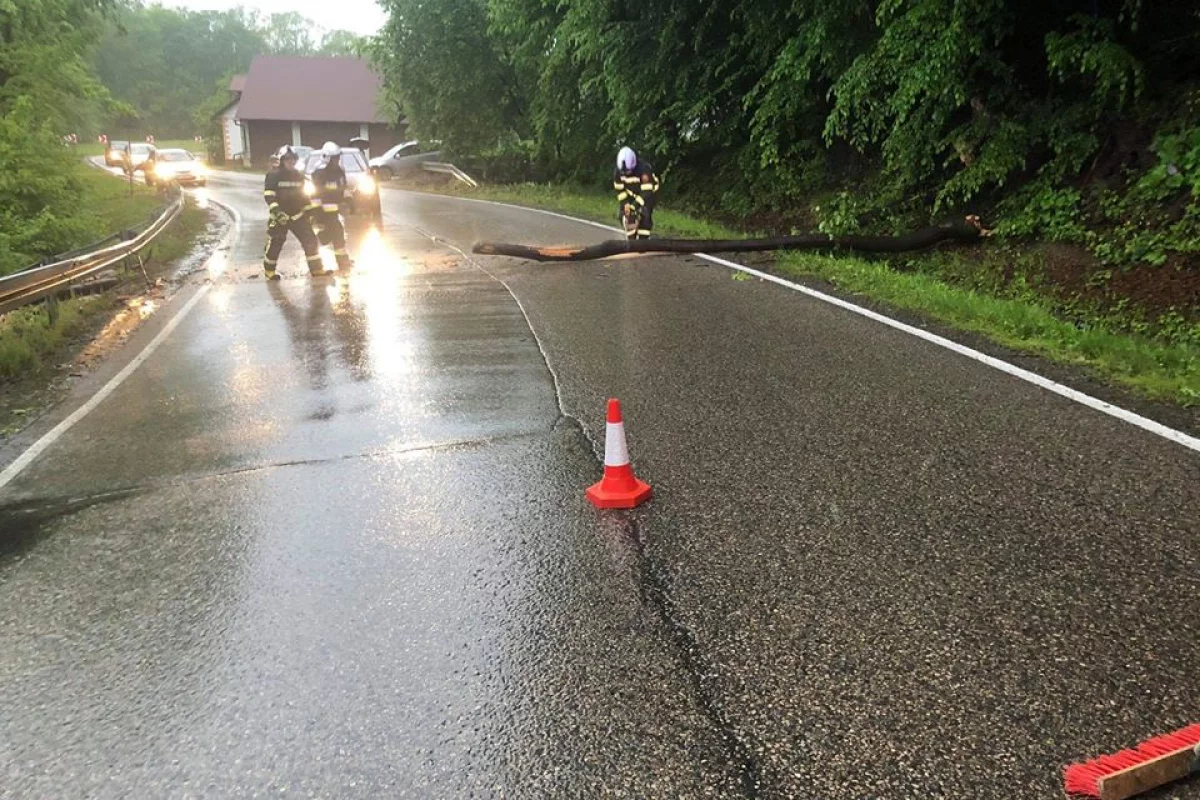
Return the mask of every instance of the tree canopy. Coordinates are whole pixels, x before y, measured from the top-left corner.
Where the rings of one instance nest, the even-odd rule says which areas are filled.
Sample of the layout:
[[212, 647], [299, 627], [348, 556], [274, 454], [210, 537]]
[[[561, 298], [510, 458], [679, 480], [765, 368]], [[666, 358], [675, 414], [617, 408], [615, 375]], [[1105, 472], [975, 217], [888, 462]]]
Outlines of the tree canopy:
[[1092, 169], [1122, 171], [1160, 137], [1195, 128], [1200, 90], [1200, 14], [1193, 4], [1113, 0], [733, 0], [727, 3], [687, 0], [383, 0], [391, 19], [371, 51], [414, 130], [466, 152], [511, 147], [527, 156], [530, 176], [603, 178], [618, 144], [630, 143], [671, 174], [675, 191], [743, 215], [826, 193], [818, 215], [829, 230], [860, 222], [875, 209], [919, 209], [934, 213], [995, 198], [1018, 186], [1062, 186]]
[[72, 173], [72, 156], [60, 142], [63, 135], [93, 123], [112, 109], [111, 97], [90, 71], [86, 57], [106, 16], [116, 5], [108, 0], [0, 0], [0, 197], [0, 275], [44, 255], [68, 248], [91, 233], [91, 222], [78, 208], [79, 186]]
[[92, 59], [96, 74], [116, 99], [128, 105], [132, 115], [111, 120], [120, 133], [154, 134], [158, 138], [184, 138], [204, 129], [206, 120], [197, 119], [197, 112], [215, 92], [222, 101], [229, 96], [223, 93], [231, 76], [247, 70], [254, 56], [262, 54], [310, 55], [350, 55], [362, 46], [362, 38], [345, 30], [326, 31], [295, 11], [264, 16], [240, 7], [227, 11], [195, 11], [134, 3], [119, 8], [97, 45]]

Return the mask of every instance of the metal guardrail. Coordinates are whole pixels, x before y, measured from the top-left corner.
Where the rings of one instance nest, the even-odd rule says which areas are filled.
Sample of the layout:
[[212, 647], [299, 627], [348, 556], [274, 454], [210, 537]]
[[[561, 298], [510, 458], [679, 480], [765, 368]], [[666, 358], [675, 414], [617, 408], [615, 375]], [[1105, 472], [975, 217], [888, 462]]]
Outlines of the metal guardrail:
[[142, 232], [128, 241], [74, 255], [54, 263], [35, 267], [0, 278], [0, 315], [46, 298], [113, 265], [144, 248], [182, 212], [183, 196], [168, 205], [158, 217]]
[[424, 162], [421, 167], [426, 171], [447, 174], [472, 187], [478, 187], [478, 183], [460, 169], [453, 165], [448, 163], [438, 162]]

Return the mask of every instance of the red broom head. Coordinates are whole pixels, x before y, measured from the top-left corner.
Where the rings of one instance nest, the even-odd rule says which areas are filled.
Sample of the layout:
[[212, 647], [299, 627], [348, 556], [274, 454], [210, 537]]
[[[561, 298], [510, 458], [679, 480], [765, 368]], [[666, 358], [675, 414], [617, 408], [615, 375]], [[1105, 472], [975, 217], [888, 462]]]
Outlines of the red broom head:
[[1178, 750], [1200, 744], [1200, 724], [1194, 724], [1177, 731], [1146, 740], [1133, 749], [1123, 750], [1115, 754], [1103, 755], [1086, 762], [1069, 765], [1064, 769], [1064, 790], [1071, 795], [1100, 798], [1099, 780], [1117, 772]]

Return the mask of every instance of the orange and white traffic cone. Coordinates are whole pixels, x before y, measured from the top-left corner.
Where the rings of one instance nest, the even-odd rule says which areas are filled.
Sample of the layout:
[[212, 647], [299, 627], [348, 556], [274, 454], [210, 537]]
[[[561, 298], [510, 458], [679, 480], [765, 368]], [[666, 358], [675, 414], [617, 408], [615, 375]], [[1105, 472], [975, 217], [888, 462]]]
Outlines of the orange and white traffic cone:
[[618, 399], [610, 399], [608, 403], [606, 431], [604, 474], [602, 480], [587, 489], [585, 493], [586, 498], [598, 508], [633, 508], [649, 499], [652, 494], [652, 488], [635, 477], [630, 462], [620, 406]]

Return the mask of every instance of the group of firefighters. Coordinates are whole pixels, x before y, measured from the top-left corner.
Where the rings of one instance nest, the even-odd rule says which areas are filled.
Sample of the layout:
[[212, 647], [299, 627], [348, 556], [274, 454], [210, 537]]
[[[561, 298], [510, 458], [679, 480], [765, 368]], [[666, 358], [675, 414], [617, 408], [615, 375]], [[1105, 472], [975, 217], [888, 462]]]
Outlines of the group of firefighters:
[[[320, 250], [321, 245], [332, 247], [339, 271], [354, 266], [347, 251], [345, 230], [340, 214], [347, 187], [346, 175], [340, 163], [341, 149], [335, 142], [326, 142], [320, 152], [322, 163], [312, 174], [313, 196], [309, 196], [305, 189], [305, 175], [298, 168], [298, 156], [291, 146], [283, 146], [272, 160], [272, 168], [267, 174], [263, 192], [269, 215], [264, 266], [267, 280], [279, 280], [277, 264], [289, 231], [300, 241], [311, 275], [325, 275], [334, 272], [324, 268]], [[621, 147], [613, 180], [622, 226], [630, 239], [648, 239], [653, 229], [653, 210], [660, 182], [651, 165], [637, 156], [630, 147]]]
[[297, 238], [303, 249], [310, 273], [314, 275], [332, 274], [332, 270], [325, 269], [319, 250], [321, 245], [332, 246], [338, 269], [348, 271], [353, 265], [346, 248], [345, 229], [340, 215], [342, 203], [346, 200], [347, 178], [340, 162], [341, 149], [335, 142], [326, 142], [321, 151], [322, 163], [312, 174], [313, 193], [311, 198], [305, 190], [305, 174], [298, 169], [298, 156], [291, 146], [283, 146], [276, 155], [278, 161], [265, 176], [264, 199], [268, 207], [267, 243], [264, 258], [264, 270], [267, 280], [278, 280], [277, 263], [289, 231]]

